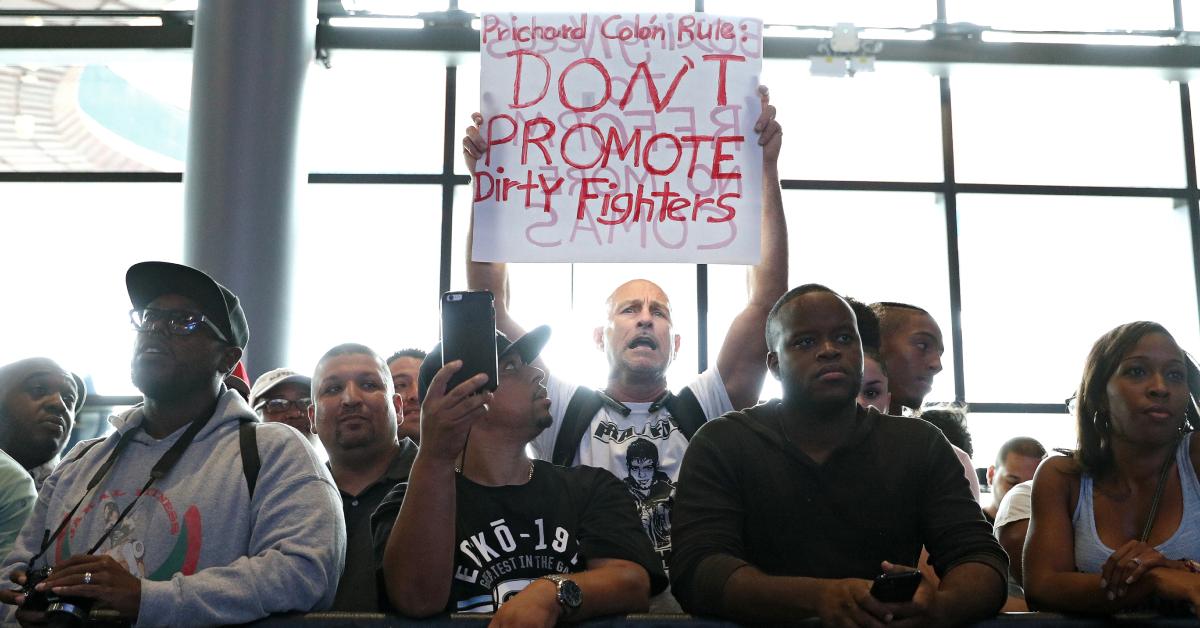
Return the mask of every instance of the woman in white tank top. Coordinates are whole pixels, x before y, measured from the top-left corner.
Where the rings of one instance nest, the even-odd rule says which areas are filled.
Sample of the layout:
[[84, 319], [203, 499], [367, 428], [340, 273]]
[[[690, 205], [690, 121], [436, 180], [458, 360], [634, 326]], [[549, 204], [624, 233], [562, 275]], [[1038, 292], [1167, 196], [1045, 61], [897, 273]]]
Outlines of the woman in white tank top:
[[1025, 591], [1031, 609], [1067, 612], [1106, 613], [1150, 607], [1200, 609], [1200, 527], [1200, 481], [1195, 470], [1200, 459], [1200, 435], [1191, 431], [1200, 421], [1194, 401], [1200, 394], [1200, 370], [1160, 324], [1134, 321], [1111, 330], [1095, 343], [1086, 363], [1077, 398], [1078, 449], [1071, 455], [1046, 459], [1034, 478], [1032, 515], [1024, 554]]

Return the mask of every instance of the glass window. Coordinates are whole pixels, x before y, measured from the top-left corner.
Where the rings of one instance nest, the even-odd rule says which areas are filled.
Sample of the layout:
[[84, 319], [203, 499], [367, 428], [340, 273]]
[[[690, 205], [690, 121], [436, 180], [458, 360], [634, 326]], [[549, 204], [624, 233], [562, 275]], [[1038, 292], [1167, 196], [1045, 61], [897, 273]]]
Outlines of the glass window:
[[[953, 349], [950, 345], [950, 320], [944, 210], [937, 195], [920, 193], [801, 191], [783, 192], [789, 232], [789, 287], [815, 282], [864, 302], [897, 301], [917, 305], [931, 312], [942, 328], [946, 347], [942, 360], [945, 370], [937, 377], [927, 401], [954, 400]], [[714, 364], [732, 319], [744, 308], [746, 291], [745, 267], [709, 265], [709, 360]], [[777, 397], [782, 393], [777, 381], [769, 376], [761, 397]]]
[[851, 79], [810, 76], [807, 60], [765, 60], [762, 81], [771, 91], [771, 99], [785, 134], [780, 159], [781, 177], [796, 179], [839, 180], [940, 181], [944, 178], [942, 161], [939, 83], [937, 78], [920, 71], [887, 66], [874, 73], [860, 73]]
[[352, 185], [310, 184], [304, 189], [297, 228], [290, 329], [289, 365], [302, 371], [311, 370], [324, 352], [342, 342], [356, 342], [368, 345], [384, 356], [404, 347], [432, 348], [439, 336], [438, 305], [441, 216], [441, 187], [421, 185]]
[[126, 60], [88, 65], [0, 65], [0, 171], [181, 171], [186, 151], [191, 65], [190, 52], [124, 56]]
[[1154, 320], [1166, 326], [1185, 349], [1195, 353], [1200, 347], [1191, 243], [1186, 211], [1172, 199], [982, 195], [960, 195], [958, 199], [965, 372], [968, 401], [1059, 403], [1078, 387], [1085, 358], [1095, 340], [1114, 326], [1134, 320]]
[[1200, 30], [1200, 0], [1182, 0], [1182, 12], [1184, 24], [1184, 29], [1189, 31]]
[[1178, 90], [1175, 84], [1154, 76], [1135, 72], [1078, 68], [1029, 68], [976, 67], [956, 69], [952, 82], [956, 176], [958, 182], [1124, 186], [1182, 187], [1185, 183]]
[[309, 68], [305, 90], [304, 119], [301, 129], [301, 161], [310, 172], [439, 173], [442, 168], [443, 127], [445, 112], [445, 57], [439, 53], [343, 50], [332, 50], [330, 69], [315, 61]]
[[0, 308], [0, 364], [31, 356], [47, 356], [88, 379], [91, 391], [103, 395], [137, 395], [129, 376], [134, 337], [127, 314], [131, 307], [124, 281], [126, 269], [135, 262], [147, 260], [183, 261], [183, 189], [179, 183], [0, 183], [0, 224], [4, 224], [5, 244], [0, 249], [0, 283], [5, 289], [5, 307]]
[[1174, 25], [1172, 0], [1144, 0], [1137, 2], [1097, 2], [1084, 0], [946, 0], [947, 22], [969, 22], [998, 29], [1090, 31], [1117, 30], [1148, 30], [1171, 29]]
[[777, 2], [769, 0], [705, 0], [704, 7], [707, 13], [757, 17], [770, 24], [808, 25], [829, 26], [842, 22], [851, 22], [858, 26], [881, 27], [915, 27], [933, 22], [936, 18], [936, 0], [844, 0], [836, 2]]
[[[967, 422], [974, 450], [972, 460], [975, 468], [986, 468], [994, 464], [999, 449], [1009, 439], [1020, 436], [1036, 438], [1052, 456], [1054, 449], [1074, 449], [1076, 445], [1076, 434], [1075, 419], [1065, 412], [1054, 414], [1015, 413], [968, 413]], [[990, 496], [984, 496], [983, 503], [990, 503]]]
[[[568, 340], [575, 335], [568, 326], [576, 323], [572, 314], [575, 292], [572, 265], [567, 263], [549, 263], [545, 264], [509, 264], [510, 315], [527, 330], [544, 323], [553, 327], [553, 335], [543, 354], [545, 361], [557, 370], [573, 363], [570, 351], [573, 346]], [[455, 186], [454, 215], [452, 240], [451, 285], [452, 290], [467, 290], [466, 274], [467, 242], [470, 222], [471, 195], [469, 186]]]
[[453, 122], [454, 133], [453, 137], [455, 170], [456, 174], [469, 174], [462, 158], [461, 138], [465, 135], [466, 128], [472, 125], [471, 114], [480, 110], [480, 54], [464, 54], [458, 57], [459, 64], [456, 71], [456, 87], [455, 118]]

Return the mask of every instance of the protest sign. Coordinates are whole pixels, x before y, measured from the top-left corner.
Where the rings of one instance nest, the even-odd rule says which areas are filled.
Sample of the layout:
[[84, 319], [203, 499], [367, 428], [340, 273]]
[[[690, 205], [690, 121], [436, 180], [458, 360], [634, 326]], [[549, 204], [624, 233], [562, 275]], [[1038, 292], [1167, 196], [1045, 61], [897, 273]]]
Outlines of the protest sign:
[[529, 14], [495, 13], [481, 16], [481, 134], [489, 147], [476, 166], [472, 183], [475, 218], [472, 258], [479, 261], [758, 263], [760, 241], [762, 154], [753, 126], [761, 110], [758, 88], [762, 54], [761, 20], [698, 14]]

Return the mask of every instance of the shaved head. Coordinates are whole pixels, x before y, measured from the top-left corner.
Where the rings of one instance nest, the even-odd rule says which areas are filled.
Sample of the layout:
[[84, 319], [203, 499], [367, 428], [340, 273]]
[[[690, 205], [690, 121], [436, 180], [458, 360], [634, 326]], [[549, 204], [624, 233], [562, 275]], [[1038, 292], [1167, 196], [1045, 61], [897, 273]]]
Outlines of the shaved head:
[[669, 299], [664, 290], [655, 282], [640, 278], [627, 281], [615, 288], [605, 300], [607, 316], [611, 318], [615, 308], [619, 304], [630, 294], [645, 292], [657, 293], [657, 300], [670, 309]]

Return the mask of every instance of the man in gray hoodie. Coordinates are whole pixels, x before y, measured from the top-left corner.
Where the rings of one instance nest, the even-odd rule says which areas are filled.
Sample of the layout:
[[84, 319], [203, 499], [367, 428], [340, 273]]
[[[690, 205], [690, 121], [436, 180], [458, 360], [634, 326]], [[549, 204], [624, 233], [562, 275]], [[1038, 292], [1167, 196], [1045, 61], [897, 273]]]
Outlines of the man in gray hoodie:
[[130, 318], [138, 331], [132, 367], [133, 382], [145, 395], [144, 403], [110, 420], [117, 430], [105, 438], [84, 442], [71, 451], [45, 483], [33, 515], [21, 533], [3, 573], [22, 586], [34, 570], [51, 572], [33, 592], [1, 591], [0, 601], [15, 606], [18, 621], [33, 624], [43, 619], [39, 606], [47, 592], [87, 600], [141, 625], [211, 625], [245, 623], [276, 612], [321, 610], [331, 604], [345, 558], [345, 528], [335, 485], [311, 446], [293, 428], [260, 423], [240, 395], [221, 384], [240, 358], [248, 338], [247, 321], [236, 296], [198, 269], [161, 262], [142, 262], [130, 268], [125, 279], [134, 308]]

